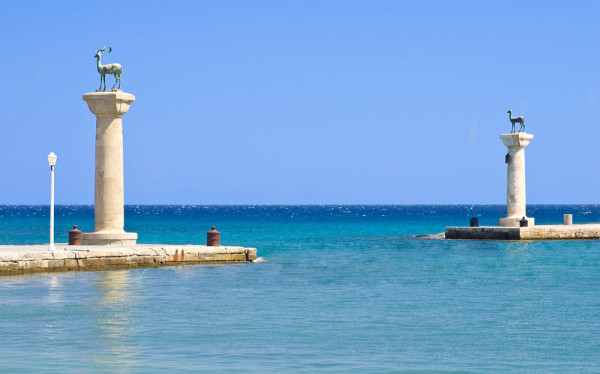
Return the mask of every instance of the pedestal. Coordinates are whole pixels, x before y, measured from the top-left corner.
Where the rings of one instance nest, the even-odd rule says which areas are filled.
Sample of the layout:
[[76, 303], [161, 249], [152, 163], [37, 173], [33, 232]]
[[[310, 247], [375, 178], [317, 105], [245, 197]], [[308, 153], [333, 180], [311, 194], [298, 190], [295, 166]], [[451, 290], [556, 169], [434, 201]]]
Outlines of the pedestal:
[[524, 216], [528, 221], [528, 226], [534, 226], [535, 219], [526, 216], [526, 199], [525, 176], [525, 148], [529, 143], [534, 135], [521, 132], [516, 133], [511, 133], [500, 135], [501, 139], [507, 148], [510, 156], [507, 166], [507, 217], [499, 219], [499, 226], [520, 227], [520, 221]]
[[125, 233], [124, 228], [124, 198], [123, 175], [123, 140], [122, 117], [128, 110], [131, 104], [135, 99], [134, 95], [118, 91], [114, 92], [102, 92], [88, 93], [82, 96], [92, 113], [96, 114], [95, 183], [95, 228], [93, 233], [82, 233], [82, 245], [135, 245], [137, 238], [137, 233]]

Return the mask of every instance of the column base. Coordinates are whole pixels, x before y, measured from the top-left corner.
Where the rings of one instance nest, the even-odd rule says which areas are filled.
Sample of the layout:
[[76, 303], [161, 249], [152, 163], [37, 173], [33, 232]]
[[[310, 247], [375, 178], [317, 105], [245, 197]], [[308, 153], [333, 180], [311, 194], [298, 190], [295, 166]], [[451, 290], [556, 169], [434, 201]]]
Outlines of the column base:
[[[499, 218], [499, 226], [508, 227], [520, 227], [520, 222], [523, 217], [507, 217], [503, 218]], [[527, 219], [528, 223], [528, 227], [531, 227], [535, 225], [535, 219], [531, 217], [524, 217]]]
[[82, 236], [81, 245], [135, 245], [138, 237], [137, 233], [121, 232], [95, 232], [91, 233], [83, 233]]

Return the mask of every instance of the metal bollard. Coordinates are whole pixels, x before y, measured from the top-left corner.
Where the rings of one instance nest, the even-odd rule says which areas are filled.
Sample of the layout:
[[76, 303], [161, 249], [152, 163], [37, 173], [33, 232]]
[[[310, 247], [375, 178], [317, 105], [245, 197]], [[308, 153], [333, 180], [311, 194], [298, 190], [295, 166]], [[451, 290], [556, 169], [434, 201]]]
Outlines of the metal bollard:
[[220, 232], [217, 231], [215, 226], [212, 226], [212, 227], [211, 231], [207, 232], [207, 246], [220, 246]]
[[572, 214], [564, 214], [564, 225], [572, 225], [573, 223], [573, 221]]
[[528, 220], [524, 217], [518, 222], [520, 223], [520, 227], [528, 227]]
[[478, 218], [476, 217], [472, 217], [470, 220], [470, 227], [478, 227]]
[[69, 235], [68, 244], [71, 245], [81, 245], [82, 236], [82, 232], [81, 231], [77, 229], [77, 225], [73, 225], [73, 230], [69, 231]]

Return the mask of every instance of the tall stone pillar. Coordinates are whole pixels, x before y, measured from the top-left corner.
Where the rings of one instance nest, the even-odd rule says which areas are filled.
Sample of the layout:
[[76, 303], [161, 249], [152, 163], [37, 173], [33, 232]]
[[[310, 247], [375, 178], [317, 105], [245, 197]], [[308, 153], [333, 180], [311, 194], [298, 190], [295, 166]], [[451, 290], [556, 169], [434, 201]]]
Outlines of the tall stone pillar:
[[131, 104], [135, 99], [134, 95], [118, 91], [110, 92], [96, 92], [83, 95], [83, 99], [88, 104], [89, 108], [96, 116], [95, 177], [95, 228], [93, 233], [82, 233], [82, 245], [135, 245], [137, 238], [137, 233], [125, 233], [124, 228], [124, 194], [123, 171], [123, 140], [122, 117], [128, 110]]
[[500, 135], [500, 137], [506, 147], [510, 156], [507, 166], [507, 217], [499, 219], [499, 226], [520, 227], [520, 221], [524, 216], [528, 221], [528, 226], [534, 226], [534, 218], [526, 217], [526, 198], [525, 175], [525, 148], [529, 143], [534, 135], [521, 132], [509, 133]]

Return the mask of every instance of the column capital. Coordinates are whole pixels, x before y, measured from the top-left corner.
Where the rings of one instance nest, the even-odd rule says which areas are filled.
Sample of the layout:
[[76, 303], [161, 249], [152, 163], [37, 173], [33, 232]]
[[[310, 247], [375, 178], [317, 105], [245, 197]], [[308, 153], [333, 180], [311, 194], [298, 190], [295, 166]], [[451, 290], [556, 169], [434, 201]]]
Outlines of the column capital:
[[511, 148], [525, 148], [533, 138], [533, 134], [529, 134], [524, 132], [518, 132], [516, 133], [508, 133], [500, 135], [500, 137], [506, 147]]
[[135, 99], [135, 96], [131, 94], [117, 91], [112, 92], [109, 91], [105, 92], [101, 92], [87, 93], [83, 95], [83, 100], [86, 101], [91, 112], [97, 115], [104, 116], [116, 116], [120, 117], [128, 111], [131, 104]]

